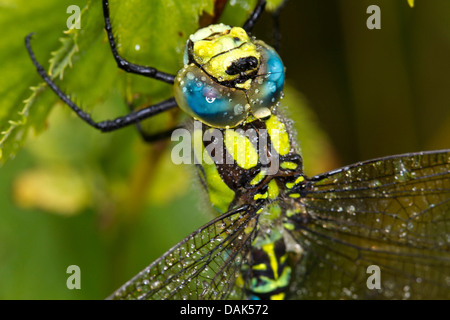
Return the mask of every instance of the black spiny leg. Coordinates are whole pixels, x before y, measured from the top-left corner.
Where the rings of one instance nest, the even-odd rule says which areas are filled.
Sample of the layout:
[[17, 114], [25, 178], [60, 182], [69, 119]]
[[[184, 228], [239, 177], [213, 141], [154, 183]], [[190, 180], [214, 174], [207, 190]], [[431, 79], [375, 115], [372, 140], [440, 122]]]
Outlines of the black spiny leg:
[[244, 22], [243, 28], [246, 32], [250, 32], [253, 28], [255, 24], [260, 17], [264, 10], [266, 5], [266, 0], [259, 0], [259, 1], [256, 7], [250, 16], [245, 23]]
[[[141, 122], [136, 122], [136, 127], [143, 140], [148, 143], [158, 142], [159, 141], [164, 140], [172, 136], [173, 131], [181, 127], [178, 126], [173, 128], [156, 133], [150, 134], [144, 131], [141, 125]], [[129, 103], [129, 107], [131, 111], [135, 110], [135, 108], [130, 104]]]
[[105, 24], [105, 28], [107, 32], [111, 50], [119, 68], [125, 70], [126, 72], [133, 73], [149, 77], [171, 84], [173, 84], [175, 76], [167, 73], [161, 72], [154, 68], [146, 66], [137, 65], [130, 62], [121, 57], [117, 50], [117, 47], [115, 41], [110, 19], [109, 8], [109, 0], [103, 0], [103, 11]]
[[92, 119], [90, 115], [79, 108], [53, 81], [36, 59], [31, 47], [30, 41], [33, 34], [32, 32], [25, 39], [25, 44], [31, 59], [41, 77], [58, 96], [65, 103], [84, 121], [91, 126], [103, 132], [111, 131], [122, 128], [131, 124], [134, 124], [142, 120], [175, 107], [178, 106], [174, 98], [172, 98], [136, 111], [124, 116], [111, 120], [96, 122]]

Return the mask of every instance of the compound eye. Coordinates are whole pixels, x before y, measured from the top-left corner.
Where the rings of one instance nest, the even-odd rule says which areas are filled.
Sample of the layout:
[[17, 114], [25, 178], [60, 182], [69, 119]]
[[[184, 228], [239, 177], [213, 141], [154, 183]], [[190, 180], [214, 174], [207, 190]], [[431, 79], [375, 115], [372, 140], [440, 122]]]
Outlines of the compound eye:
[[221, 128], [235, 127], [242, 122], [248, 117], [249, 107], [244, 91], [223, 86], [215, 82], [205, 73], [195, 65], [191, 64], [183, 68], [177, 75], [174, 86], [175, 94], [175, 98], [180, 108], [191, 116], [212, 127]]
[[280, 57], [278, 55], [274, 49], [264, 44], [260, 44], [261, 60], [261, 66], [257, 76], [248, 92], [248, 96], [250, 99], [252, 113], [255, 115], [261, 114], [262, 115], [268, 114], [267, 110], [272, 110], [281, 97], [284, 84], [285, 76], [284, 67]]

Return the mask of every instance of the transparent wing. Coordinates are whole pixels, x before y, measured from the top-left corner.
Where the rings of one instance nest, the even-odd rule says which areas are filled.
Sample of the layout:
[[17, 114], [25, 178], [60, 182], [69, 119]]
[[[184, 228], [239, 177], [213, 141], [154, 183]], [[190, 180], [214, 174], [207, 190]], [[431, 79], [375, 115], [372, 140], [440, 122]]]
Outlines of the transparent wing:
[[244, 296], [244, 288], [235, 284], [237, 277], [241, 275], [241, 267], [246, 264], [249, 250], [256, 231], [256, 214], [245, 205], [244, 207], [226, 213], [197, 230], [173, 247], [162, 256], [124, 285], [108, 298], [113, 299], [226, 299], [238, 299]]
[[[299, 200], [303, 212], [291, 218], [297, 228], [291, 233], [305, 250], [292, 287], [292, 298], [313, 298], [352, 299], [356, 298], [417, 299], [450, 299], [450, 150], [394, 156], [360, 163], [311, 178], [311, 185], [305, 187], [306, 197]], [[380, 271], [381, 289], [377, 290], [368, 289], [367, 280], [374, 273], [367, 270], [370, 265], [378, 266]], [[375, 277], [368, 282], [375, 283]]]

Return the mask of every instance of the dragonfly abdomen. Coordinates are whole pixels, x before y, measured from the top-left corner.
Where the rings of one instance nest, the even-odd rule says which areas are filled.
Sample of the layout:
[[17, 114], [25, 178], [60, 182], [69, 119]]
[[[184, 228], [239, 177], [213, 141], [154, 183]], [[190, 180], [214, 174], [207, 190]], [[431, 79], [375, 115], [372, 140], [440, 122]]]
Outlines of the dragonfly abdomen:
[[263, 235], [260, 239], [256, 238], [254, 245], [251, 251], [251, 267], [249, 284], [248, 289], [250, 299], [277, 300], [281, 300], [286, 298], [286, 292], [290, 283], [292, 270], [288, 263], [288, 253], [283, 239], [280, 234], [277, 240], [269, 240]]

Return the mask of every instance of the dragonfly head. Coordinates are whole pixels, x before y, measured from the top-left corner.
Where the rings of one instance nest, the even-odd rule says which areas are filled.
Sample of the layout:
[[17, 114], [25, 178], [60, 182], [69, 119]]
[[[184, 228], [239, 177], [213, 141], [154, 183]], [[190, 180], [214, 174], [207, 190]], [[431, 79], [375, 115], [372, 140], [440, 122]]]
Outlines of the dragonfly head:
[[250, 116], [258, 118], [264, 118], [271, 115], [271, 110], [280, 98], [284, 84], [284, 65], [275, 50], [264, 43], [249, 37], [245, 30], [241, 28], [219, 24], [203, 28], [191, 35], [187, 42], [184, 57], [184, 66], [179, 72], [175, 80], [175, 97], [180, 108], [193, 117], [213, 127], [222, 128], [232, 128], [243, 122]]

